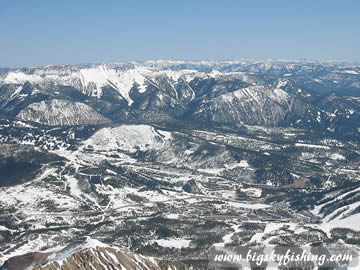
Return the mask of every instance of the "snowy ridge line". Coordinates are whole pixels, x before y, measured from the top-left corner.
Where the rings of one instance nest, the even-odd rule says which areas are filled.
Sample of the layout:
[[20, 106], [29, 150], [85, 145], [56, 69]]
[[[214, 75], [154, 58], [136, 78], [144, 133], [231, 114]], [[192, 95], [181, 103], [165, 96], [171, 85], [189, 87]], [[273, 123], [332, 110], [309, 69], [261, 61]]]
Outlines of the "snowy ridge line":
[[[130, 107], [134, 101], [130, 97], [130, 90], [135, 86], [137, 86], [139, 93], [144, 93], [147, 89], [147, 83], [159, 88], [153, 80], [156, 77], [164, 75], [176, 83], [180, 80], [187, 82], [191, 81], [199, 72], [195, 70], [183, 70], [179, 71], [165, 70], [160, 70], [144, 66], [138, 65], [126, 69], [113, 67], [105, 64], [91, 66], [87, 68], [81, 68], [74, 66], [49, 66], [24, 70], [9, 71], [4, 78], [0, 79], [0, 83], [7, 84], [23, 84], [27, 82], [33, 83], [45, 87], [52, 83], [81, 89], [86, 95], [93, 96], [100, 98], [103, 94], [103, 87], [108, 85], [116, 90], [122, 98], [126, 100]], [[21, 90], [20, 86], [13, 94], [11, 98], [14, 98]], [[176, 99], [178, 99], [178, 94], [174, 87]]]

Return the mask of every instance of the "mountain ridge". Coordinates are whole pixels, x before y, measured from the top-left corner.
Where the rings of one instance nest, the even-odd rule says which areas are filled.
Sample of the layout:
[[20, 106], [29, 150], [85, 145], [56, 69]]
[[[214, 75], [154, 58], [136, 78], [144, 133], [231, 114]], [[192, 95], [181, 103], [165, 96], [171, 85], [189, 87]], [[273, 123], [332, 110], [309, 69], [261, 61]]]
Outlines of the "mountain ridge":
[[107, 269], [128, 269], [175, 270], [184, 270], [188, 269], [183, 263], [143, 256], [130, 252], [121, 250], [104, 244], [97, 240], [89, 238], [83, 241], [75, 241], [69, 246], [50, 252], [37, 252], [20, 255], [13, 257], [0, 266], [0, 270], [25, 270], [29, 269], [36, 270], [67, 270], [80, 269], [78, 270], [96, 269], [100, 270]]
[[[28, 111], [38, 110], [41, 115], [45, 111], [33, 103], [39, 102], [54, 103], [63, 103], [65, 99], [69, 106], [77, 107], [81, 103], [96, 111], [100, 122], [110, 118], [112, 122], [142, 120], [146, 123], [167, 120], [188, 120], [222, 122], [230, 124], [246, 124], [272, 126], [299, 127], [313, 126], [327, 130], [334, 130], [332, 122], [341, 123], [344, 115], [338, 117], [328, 106], [318, 108], [317, 100], [323, 98], [322, 88], [327, 88], [330, 82], [338, 88], [340, 84], [345, 89], [352, 86], [351, 94], [356, 88], [360, 95], [360, 85], [357, 81], [360, 76], [360, 69], [355, 66], [314, 63], [273, 62], [177, 62], [150, 61], [142, 63], [103, 64], [80, 67], [70, 65], [58, 66], [50, 66], [13, 71], [3, 74], [0, 84], [2, 95], [0, 101], [0, 113], [14, 117], [25, 117], [30, 121], [39, 121], [37, 117], [31, 116]], [[337, 98], [349, 108], [346, 117], [353, 122], [360, 117], [358, 113], [350, 114], [353, 110], [349, 101], [345, 101], [346, 96]], [[71, 125], [75, 123], [90, 123], [85, 118], [73, 122], [66, 121], [65, 125]], [[229, 110], [241, 113], [235, 118]], [[316, 75], [311, 81], [304, 81], [305, 73], [308, 79]], [[328, 80], [319, 79], [317, 74], [322, 74], [320, 78], [327, 76]], [[79, 114], [88, 114], [84, 108]], [[55, 121], [54, 125], [65, 124]], [[255, 111], [257, 115], [249, 118]], [[224, 108], [223, 112], [215, 108]], [[358, 101], [352, 100], [355, 106]], [[45, 118], [45, 122], [53, 121]], [[240, 98], [240, 93], [246, 96]], [[356, 129], [352, 131], [356, 135]], [[207, 70], [203, 71], [205, 65]]]

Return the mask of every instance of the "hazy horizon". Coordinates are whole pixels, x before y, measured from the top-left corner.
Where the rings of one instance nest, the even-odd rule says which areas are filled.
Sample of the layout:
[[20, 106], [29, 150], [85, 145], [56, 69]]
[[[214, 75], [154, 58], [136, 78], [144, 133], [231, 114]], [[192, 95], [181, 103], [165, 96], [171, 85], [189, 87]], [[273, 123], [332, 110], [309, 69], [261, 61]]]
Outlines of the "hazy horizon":
[[220, 63], [231, 62], [247, 62], [245, 61], [252, 62], [285, 62], [283, 63], [290, 62], [288, 63], [297, 62], [308, 62], [312, 63], [313, 62], [335, 64], [345, 64], [356, 65], [356, 66], [360, 65], [360, 61], [352, 61], [333, 59], [316, 59], [312, 58], [306, 59], [307, 58], [299, 59], [269, 59], [271, 58], [265, 59], [248, 59], [244, 58], [242, 59], [222, 59], [218, 60], [212, 59], [200, 59], [196, 60], [192, 59], [187, 60], [181, 59], [175, 59], [171, 60], [167, 59], [158, 59], [136, 60], [129, 60], [109, 61], [81, 63], [66, 63], [52, 64], [52, 63], [41, 65], [16, 66], [12, 67], [6, 66], [0, 66], [0, 69], [7, 69], [14, 70], [26, 68], [39, 68], [49, 66], [65, 66], [69, 65], [74, 66], [93, 65], [110, 64], [133, 63], [144, 63], [153, 61], [178, 62], [216, 62]]

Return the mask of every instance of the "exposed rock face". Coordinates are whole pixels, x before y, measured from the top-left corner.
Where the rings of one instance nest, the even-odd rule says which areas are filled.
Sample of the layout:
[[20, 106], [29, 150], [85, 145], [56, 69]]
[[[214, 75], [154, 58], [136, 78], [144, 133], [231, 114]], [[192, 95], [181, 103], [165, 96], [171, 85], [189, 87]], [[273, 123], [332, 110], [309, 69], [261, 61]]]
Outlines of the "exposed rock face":
[[186, 192], [191, 193], [200, 193], [201, 195], [201, 190], [197, 184], [195, 180], [192, 179], [192, 180], [187, 181], [183, 186], [183, 190]]
[[62, 262], [51, 262], [43, 266], [38, 266], [33, 269], [36, 270], [59, 270], [57, 269], [66, 270], [80, 270], [95, 269], [99, 270], [108, 269], [143, 269], [158, 270], [167, 269], [178, 270], [187, 269], [183, 264], [169, 261], [150, 258], [132, 253], [128, 252], [124, 252], [111, 248], [97, 247], [86, 251], [74, 254]]
[[139, 269], [156, 270], [184, 270], [188, 269], [183, 263], [176, 262], [148, 257], [129, 252], [122, 251], [114, 248], [108, 247], [96, 241], [95, 246], [90, 247], [88, 242], [79, 246], [69, 246], [58, 252], [42, 253], [30, 253], [14, 257], [8, 260], [0, 269], [1, 270], [79, 270], [97, 269], [96, 270], [114, 269], [141, 270]]
[[28, 107], [20, 112], [17, 117], [23, 120], [27, 121], [31, 121], [52, 126], [65, 125], [75, 125], [94, 124], [98, 124], [105, 123], [110, 121], [98, 113], [86, 104], [77, 102], [73, 102], [65, 100], [52, 99], [48, 101], [43, 101], [29, 105]]
[[3, 266], [1, 266], [0, 270], [18, 270], [33, 269], [34, 266], [42, 263], [51, 253], [46, 253], [32, 252], [34, 253], [30, 253], [13, 257], [7, 261], [5, 262]]

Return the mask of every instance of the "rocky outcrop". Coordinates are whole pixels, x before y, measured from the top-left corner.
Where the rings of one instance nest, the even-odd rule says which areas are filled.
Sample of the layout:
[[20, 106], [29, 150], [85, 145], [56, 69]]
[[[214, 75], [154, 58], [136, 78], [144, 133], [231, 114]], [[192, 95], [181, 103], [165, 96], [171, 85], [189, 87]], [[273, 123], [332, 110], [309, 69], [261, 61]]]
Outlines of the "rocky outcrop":
[[24, 255], [15, 256], [6, 261], [3, 266], [1, 266], [0, 270], [20, 270], [31, 269], [36, 265], [40, 264], [47, 259], [47, 258], [51, 253], [32, 252]]
[[184, 265], [180, 263], [146, 257], [129, 252], [124, 252], [113, 248], [97, 247], [83, 252], [79, 252], [69, 257], [63, 261], [53, 261], [43, 266], [38, 266], [33, 269], [36, 270], [81, 270], [94, 269], [98, 270], [109, 269], [147, 269], [152, 270], [169, 269], [176, 270], [187, 269]]
[[86, 270], [90, 269], [102, 270], [109, 269], [114, 270], [118, 269], [137, 270], [145, 269], [150, 270], [184, 270], [188, 269], [185, 265], [179, 262], [176, 262], [144, 256], [126, 251], [122, 251], [116, 248], [110, 247], [96, 240], [89, 239], [84, 242], [70, 245], [59, 251], [44, 253], [37, 252], [13, 257], [8, 260], [0, 269], [1, 270], [81, 270]]

